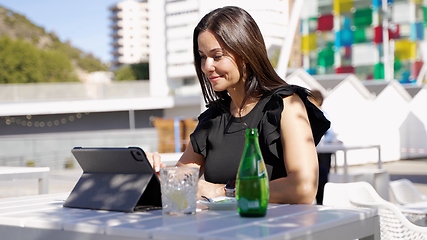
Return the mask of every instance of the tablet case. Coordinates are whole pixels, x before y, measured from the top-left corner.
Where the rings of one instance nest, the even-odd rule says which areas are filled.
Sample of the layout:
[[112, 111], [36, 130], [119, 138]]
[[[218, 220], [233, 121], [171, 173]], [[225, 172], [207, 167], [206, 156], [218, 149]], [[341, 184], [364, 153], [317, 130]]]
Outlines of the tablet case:
[[93, 209], [126, 212], [133, 212], [139, 210], [161, 209], [161, 193], [159, 180], [151, 165], [147, 159], [145, 153], [142, 149], [137, 147], [121, 148], [91, 148], [75, 147], [71, 151], [84, 172], [83, 173], [63, 205], [64, 207]]

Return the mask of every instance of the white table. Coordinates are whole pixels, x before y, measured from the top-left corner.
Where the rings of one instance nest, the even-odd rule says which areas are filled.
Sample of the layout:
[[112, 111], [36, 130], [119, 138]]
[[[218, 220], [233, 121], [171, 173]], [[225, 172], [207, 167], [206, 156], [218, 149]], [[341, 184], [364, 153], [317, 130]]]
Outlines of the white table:
[[[347, 182], [348, 176], [347, 152], [351, 150], [370, 149], [374, 148], [377, 149], [378, 153], [378, 169], [382, 169], [381, 154], [381, 146], [379, 145], [355, 145], [335, 144], [319, 144], [316, 148], [318, 153], [328, 153], [333, 154], [335, 155], [337, 151], [342, 151], [344, 155], [343, 158], [344, 162], [343, 167], [343, 171], [345, 182]], [[337, 167], [336, 156], [334, 159], [334, 168], [335, 174], [337, 171]]]
[[192, 239], [197, 240], [232, 239], [314, 239], [318, 240], [327, 239], [380, 239], [379, 218], [375, 209], [336, 209], [328, 207], [315, 205], [284, 205], [270, 204], [266, 218], [243, 218], [238, 215], [237, 210], [221, 211], [205, 210], [199, 211], [196, 215], [179, 217], [169, 216], [162, 216], [161, 209], [147, 212], [127, 213], [67, 208], [61, 206], [68, 194], [49, 194], [25, 197], [0, 199], [0, 225], [1, 239], [13, 239], [28, 240], [51, 239], [75, 240], [80, 239], [102, 240], [171, 239]]
[[50, 168], [48, 167], [9, 167], [1, 166], [0, 169], [0, 180], [7, 180], [30, 179], [38, 179], [39, 189], [39, 194], [46, 194], [48, 193], [49, 183], [49, 174]]

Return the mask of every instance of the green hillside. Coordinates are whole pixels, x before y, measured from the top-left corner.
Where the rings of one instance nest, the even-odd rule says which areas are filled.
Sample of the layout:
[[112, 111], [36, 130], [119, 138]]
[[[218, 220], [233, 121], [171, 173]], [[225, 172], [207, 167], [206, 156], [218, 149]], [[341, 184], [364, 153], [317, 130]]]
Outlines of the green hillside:
[[108, 71], [108, 66], [92, 55], [84, 52], [79, 49], [72, 46], [68, 42], [62, 43], [55, 34], [46, 32], [45, 29], [34, 24], [24, 16], [0, 6], [0, 83], [52, 82], [79, 81], [77, 72]]

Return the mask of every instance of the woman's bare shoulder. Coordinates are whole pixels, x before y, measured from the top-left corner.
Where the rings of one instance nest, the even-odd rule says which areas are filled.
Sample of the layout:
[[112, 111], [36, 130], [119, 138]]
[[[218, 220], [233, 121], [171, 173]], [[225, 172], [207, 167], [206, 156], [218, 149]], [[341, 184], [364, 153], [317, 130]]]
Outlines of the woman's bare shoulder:
[[283, 105], [284, 105], [283, 109], [284, 113], [286, 110], [286, 112], [290, 110], [291, 111], [298, 111], [305, 110], [305, 106], [302, 100], [298, 94], [293, 94], [283, 98]]

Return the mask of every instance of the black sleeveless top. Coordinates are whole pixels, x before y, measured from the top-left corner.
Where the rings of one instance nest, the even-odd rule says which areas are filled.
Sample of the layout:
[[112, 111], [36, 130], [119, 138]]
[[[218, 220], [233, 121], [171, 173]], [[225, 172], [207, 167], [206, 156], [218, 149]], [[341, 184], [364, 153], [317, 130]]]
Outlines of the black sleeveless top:
[[280, 126], [281, 114], [283, 110], [283, 98], [291, 95], [295, 93], [300, 97], [305, 105], [316, 145], [329, 127], [330, 123], [319, 109], [308, 100], [308, 96], [307, 89], [293, 85], [287, 85], [279, 88], [268, 94], [264, 95], [250, 112], [241, 118], [237, 118], [231, 115], [229, 107], [231, 99], [221, 100], [225, 109], [215, 106], [210, 107], [197, 118], [199, 122], [195, 130], [190, 136], [190, 138], [194, 151], [204, 156], [205, 160], [204, 169], [204, 179], [209, 182], [226, 184], [228, 180], [235, 179], [243, 150], [245, 142], [245, 128], [258, 128], [260, 148], [271, 180], [287, 176], [287, 172], [284, 164], [283, 155], [283, 150], [280, 137]]

